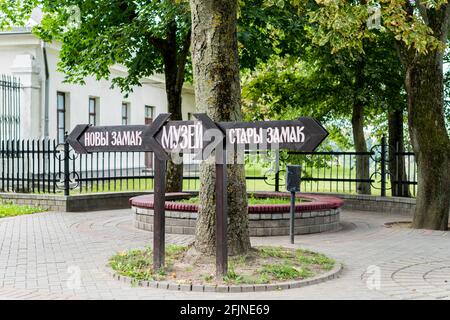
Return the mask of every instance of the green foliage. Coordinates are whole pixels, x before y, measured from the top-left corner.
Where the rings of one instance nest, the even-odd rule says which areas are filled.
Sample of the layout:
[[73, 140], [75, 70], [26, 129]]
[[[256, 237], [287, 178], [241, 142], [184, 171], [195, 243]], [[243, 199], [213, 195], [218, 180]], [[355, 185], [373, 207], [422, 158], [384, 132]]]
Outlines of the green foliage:
[[[230, 257], [227, 275], [222, 280], [227, 284], [261, 284], [294, 279], [302, 279], [314, 276], [318, 271], [331, 269], [334, 265], [334, 261], [321, 254], [305, 250], [296, 250], [280, 247], [263, 246], [253, 249], [249, 254]], [[190, 277], [183, 279], [176, 277], [174, 264], [182, 259], [188, 247], [176, 245], [167, 245], [166, 250], [166, 268], [158, 270], [153, 270], [153, 253], [151, 248], [147, 247], [143, 249], [120, 252], [110, 258], [109, 264], [118, 274], [130, 277], [136, 281], [142, 280], [157, 281], [167, 280], [170, 276], [180, 283], [190, 283], [194, 278]], [[211, 273], [203, 273], [193, 277], [206, 283], [215, 283], [215, 275]], [[195, 274], [198, 265], [184, 267], [183, 272]]]
[[327, 270], [331, 270], [334, 266], [335, 263], [333, 259], [329, 258], [322, 254], [318, 253], [310, 252], [312, 251], [298, 249], [296, 252], [296, 256], [297, 260], [298, 261], [304, 265], [318, 265], [322, 266], [323, 269]]
[[[268, 198], [260, 198], [252, 196], [251, 195], [248, 199], [248, 203], [249, 205], [270, 204], [289, 204], [289, 198], [270, 197]], [[198, 204], [199, 202], [199, 198], [197, 197], [190, 197], [192, 198], [185, 199], [175, 200], [175, 202], [180, 202], [192, 204]], [[300, 201], [299, 199], [298, 202]]]
[[297, 54], [305, 36], [303, 28], [305, 17], [299, 15], [293, 14], [294, 6], [287, 2], [280, 6], [276, 6], [269, 4], [264, 0], [239, 0], [238, 30], [238, 36], [240, 60], [241, 67], [244, 71], [248, 69], [253, 70], [257, 65], [270, 59], [273, 55], [282, 56], [293, 53]]
[[[307, 29], [315, 44], [321, 45], [329, 44], [333, 53], [342, 50], [355, 50], [360, 53], [364, 52], [364, 41], [375, 41], [379, 34], [388, 33], [409, 47], [413, 48], [422, 54], [432, 50], [445, 47], [443, 41], [433, 31], [428, 24], [428, 19], [423, 17], [428, 13], [432, 14], [431, 10], [439, 9], [447, 0], [420, 2], [414, 2], [402, 0], [382, 0], [378, 2], [372, 1], [316, 0], [316, 6], [308, 8], [301, 13], [307, 14], [312, 25]], [[370, 18], [369, 8], [378, 5], [381, 13], [382, 26], [377, 31], [367, 27], [367, 23]], [[307, 0], [291, 0], [301, 8]]]
[[11, 202], [5, 201], [4, 201], [0, 203], [0, 218], [7, 217], [11, 217], [15, 216], [31, 214], [41, 212], [48, 211], [44, 208], [39, 206], [21, 205], [17, 205]]
[[[190, 29], [190, 18], [188, 4], [176, 4], [171, 1], [146, 1], [118, 2], [86, 0], [60, 2], [58, 6], [44, 6], [44, 17], [41, 24], [34, 30], [40, 37], [47, 41], [58, 40], [62, 42], [59, 67], [66, 75], [67, 81], [83, 84], [86, 76], [95, 75], [98, 80], [111, 77], [110, 66], [117, 64], [125, 66], [128, 72], [127, 76], [120, 76], [112, 79], [114, 85], [119, 86], [124, 92], [130, 92], [133, 86], [139, 86], [142, 78], [157, 73], [163, 73], [165, 66], [164, 56], [168, 53], [169, 48], [166, 41], [172, 32], [176, 33], [176, 50], [179, 55], [184, 48], [183, 44]], [[81, 12], [81, 23], [80, 27], [63, 31], [68, 22], [68, 18], [64, 11], [64, 5], [75, 5], [79, 7]]]
[[304, 278], [311, 277], [313, 274], [308, 268], [295, 266], [288, 263], [283, 263], [281, 264], [270, 264], [266, 265], [261, 269], [260, 273], [263, 275], [271, 276], [278, 280], [286, 280]]
[[153, 270], [153, 252], [149, 246], [142, 250], [132, 250], [125, 252], [120, 252], [110, 258], [109, 263], [112, 269], [116, 271], [118, 274], [128, 276], [136, 280], [164, 280], [167, 275], [167, 271], [175, 261], [179, 259], [182, 254], [187, 250], [187, 247], [176, 245], [168, 245], [166, 248], [166, 269]]
[[263, 247], [258, 247], [259, 253], [260, 256], [264, 258], [272, 257], [273, 258], [291, 258], [293, 255], [291, 251], [280, 246], [279, 247], [267, 246], [261, 246]]

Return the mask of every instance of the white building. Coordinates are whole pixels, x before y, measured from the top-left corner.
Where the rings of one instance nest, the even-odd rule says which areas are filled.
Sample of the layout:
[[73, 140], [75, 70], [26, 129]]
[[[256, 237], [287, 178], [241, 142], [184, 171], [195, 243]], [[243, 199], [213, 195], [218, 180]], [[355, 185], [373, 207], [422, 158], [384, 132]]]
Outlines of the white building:
[[[88, 123], [99, 125], [143, 124], [149, 121], [158, 114], [167, 111], [167, 102], [163, 75], [157, 75], [142, 79], [142, 86], [137, 88], [125, 98], [118, 88], [112, 90], [110, 81], [96, 81], [93, 77], [85, 78], [86, 85], [80, 85], [63, 83], [64, 75], [56, 70], [59, 57], [60, 44], [45, 43], [32, 33], [30, 28], [0, 32], [0, 74], [9, 75], [19, 78], [22, 85], [21, 93], [19, 133], [19, 139], [37, 139], [45, 138], [56, 139], [61, 143], [65, 131], [70, 132], [75, 125]], [[182, 107], [183, 119], [188, 119], [194, 111], [195, 105], [194, 91], [191, 86], [185, 85], [182, 96]], [[126, 75], [126, 68], [114, 65], [111, 69], [111, 78]]]

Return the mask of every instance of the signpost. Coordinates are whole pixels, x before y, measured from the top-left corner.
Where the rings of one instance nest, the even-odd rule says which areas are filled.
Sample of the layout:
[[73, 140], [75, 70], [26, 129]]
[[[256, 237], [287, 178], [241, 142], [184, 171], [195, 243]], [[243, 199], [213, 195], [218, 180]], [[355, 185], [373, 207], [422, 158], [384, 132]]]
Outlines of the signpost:
[[150, 125], [105, 126], [77, 125], [66, 139], [76, 152], [81, 153], [125, 151], [142, 152], [154, 152], [156, 158], [154, 178], [155, 183], [154, 192], [154, 221], [153, 244], [154, 248], [153, 265], [155, 270], [164, 266], [165, 246], [165, 181], [166, 161], [170, 159], [170, 154], [195, 153], [198, 160], [206, 160], [215, 151], [216, 165], [216, 272], [219, 277], [227, 274], [227, 176], [226, 171], [227, 155], [230, 151], [239, 150], [261, 150], [284, 149], [300, 151], [313, 151], [329, 134], [318, 121], [309, 117], [302, 117], [296, 120], [292, 120], [248, 122], [214, 122], [205, 114], [194, 114], [198, 121], [169, 121], [170, 114], [160, 114]]

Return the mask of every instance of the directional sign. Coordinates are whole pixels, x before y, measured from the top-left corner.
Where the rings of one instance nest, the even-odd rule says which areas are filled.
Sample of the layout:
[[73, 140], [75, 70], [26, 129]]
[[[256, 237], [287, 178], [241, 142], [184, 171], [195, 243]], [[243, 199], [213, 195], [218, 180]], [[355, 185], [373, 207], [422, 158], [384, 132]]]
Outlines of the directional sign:
[[[152, 151], [161, 159], [168, 159], [168, 153], [174, 152], [185, 153], [198, 153], [206, 148], [210, 144], [218, 145], [225, 138], [225, 144], [227, 148], [236, 145], [243, 149], [252, 150], [286, 149], [300, 151], [313, 151], [329, 134], [318, 121], [308, 116], [293, 120], [247, 122], [214, 122], [204, 114], [196, 114], [197, 121], [168, 121], [170, 114], [160, 114], [151, 125], [101, 126], [77, 125], [67, 139], [76, 152], [82, 153], [116, 151]], [[211, 130], [215, 130], [215, 134], [210, 134]]]
[[163, 125], [165, 124], [170, 116], [170, 114], [160, 114], [151, 125], [135, 125], [113, 126], [91, 126], [86, 124], [82, 125], [77, 125], [68, 137], [68, 141], [75, 151], [79, 153], [105, 152], [112, 151], [123, 152], [132, 151], [153, 151], [161, 160], [168, 160], [169, 157], [165, 151], [155, 139], [155, 136]]
[[214, 122], [204, 114], [196, 114], [197, 121], [168, 121], [170, 114], [160, 114], [151, 125], [101, 126], [77, 125], [67, 139], [76, 152], [82, 153], [116, 151], [152, 151], [161, 159], [169, 159], [168, 153], [174, 152], [185, 153], [197, 153], [203, 150], [210, 144], [218, 145], [225, 138], [225, 144], [226, 148], [236, 145], [247, 150], [259, 150], [282, 149], [301, 151], [312, 151], [327, 137], [328, 133], [318, 121], [308, 116], [293, 120], [247, 122]]
[[[207, 144], [204, 140], [205, 134], [205, 129], [216, 129], [224, 133], [227, 146], [238, 145], [247, 150], [252, 150], [275, 149], [275, 148], [302, 151], [312, 151], [328, 136], [328, 132], [324, 129], [322, 125], [314, 119], [309, 117], [302, 117], [297, 120], [287, 121], [232, 122], [213, 122], [203, 114], [196, 114], [200, 121], [169, 121], [157, 134], [156, 139], [167, 152], [177, 151], [182, 152], [188, 152], [192, 150], [204, 149]], [[208, 126], [205, 125], [205, 120], [209, 121]]]

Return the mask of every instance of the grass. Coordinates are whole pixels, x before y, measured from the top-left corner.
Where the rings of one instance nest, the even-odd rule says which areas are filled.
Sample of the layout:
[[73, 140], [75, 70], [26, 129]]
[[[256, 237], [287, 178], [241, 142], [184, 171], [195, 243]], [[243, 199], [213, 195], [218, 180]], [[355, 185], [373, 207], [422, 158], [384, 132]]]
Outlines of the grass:
[[[280, 198], [276, 197], [268, 198], [261, 198], [249, 197], [247, 202], [251, 205], [268, 204], [289, 204], [291, 199], [287, 198]], [[198, 204], [199, 202], [199, 197], [192, 197], [190, 198], [185, 199], [173, 200], [176, 202], [180, 202], [192, 204]], [[300, 199], [297, 199], [296, 202], [300, 202]]]
[[[143, 178], [139, 179], [124, 179], [113, 181], [95, 181], [90, 185], [83, 184], [81, 193], [115, 192], [134, 191], [149, 191], [153, 190], [154, 182], [152, 178]], [[352, 194], [356, 194], [356, 183], [352, 182], [333, 181], [329, 182], [325, 181], [302, 181], [301, 188], [301, 192], [334, 192]], [[356, 170], [340, 166], [325, 169], [321, 168], [306, 168], [306, 175], [319, 178], [356, 178]], [[263, 191], [274, 191], [274, 175], [268, 177], [267, 182], [263, 179], [247, 179], [246, 182], [248, 192]], [[268, 168], [265, 168], [257, 164], [246, 164], [246, 177], [263, 177]], [[200, 184], [198, 179], [183, 179], [183, 190], [188, 191], [198, 191]], [[380, 181], [374, 181], [372, 189], [372, 194], [376, 196], [381, 194], [380, 187]], [[284, 192], [284, 171], [280, 175], [280, 190]], [[388, 179], [387, 186], [387, 196], [391, 195], [390, 186], [390, 182]], [[197, 173], [187, 172], [186, 175], [197, 176]], [[412, 185], [409, 189], [414, 196], [414, 189]], [[80, 193], [80, 188], [78, 188], [71, 193]]]
[[182, 262], [188, 247], [169, 244], [166, 248], [166, 265], [164, 269], [158, 270], [152, 270], [152, 249], [132, 250], [125, 252], [120, 252], [110, 258], [109, 264], [118, 274], [130, 277], [135, 281], [143, 280], [154, 281], [172, 280], [181, 283], [218, 284], [236, 285], [241, 284], [261, 284], [276, 283], [291, 280], [297, 280], [309, 278], [332, 269], [336, 262], [322, 254], [306, 250], [266, 246], [253, 248], [248, 254], [229, 257], [228, 274], [218, 281], [215, 277], [215, 258], [202, 256], [196, 262], [190, 263]]
[[34, 213], [47, 211], [45, 208], [27, 205], [17, 205], [10, 202], [1, 202], [0, 205], [0, 218], [6, 217], [10, 217], [22, 215], [32, 214]]
[[313, 274], [308, 268], [304, 267], [299, 267], [285, 262], [280, 264], [272, 264], [266, 265], [261, 269], [260, 273], [263, 275], [271, 276], [278, 280], [288, 280], [300, 278], [304, 278], [311, 277]]
[[168, 274], [167, 272], [175, 261], [179, 260], [182, 255], [187, 249], [187, 247], [175, 245], [168, 245], [166, 248], [166, 262], [167, 268], [159, 270], [153, 270], [152, 263], [153, 265], [153, 252], [151, 248], [147, 247], [142, 250], [132, 250], [125, 252], [120, 252], [110, 258], [109, 263], [110, 266], [121, 275], [128, 276], [136, 280], [164, 280]]

